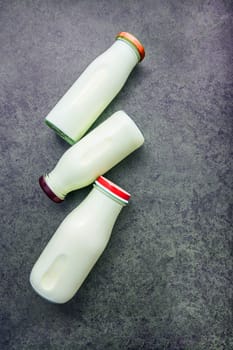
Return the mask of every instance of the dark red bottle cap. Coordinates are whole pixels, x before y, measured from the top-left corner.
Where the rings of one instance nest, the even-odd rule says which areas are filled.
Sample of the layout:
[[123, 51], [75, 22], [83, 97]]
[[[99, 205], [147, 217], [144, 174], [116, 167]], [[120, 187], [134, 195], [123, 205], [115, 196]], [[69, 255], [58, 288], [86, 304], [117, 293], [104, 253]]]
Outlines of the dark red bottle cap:
[[64, 201], [58, 197], [57, 196], [49, 187], [45, 180], [44, 176], [42, 176], [39, 178], [39, 182], [40, 186], [47, 196], [52, 200], [57, 203], [60, 203]]

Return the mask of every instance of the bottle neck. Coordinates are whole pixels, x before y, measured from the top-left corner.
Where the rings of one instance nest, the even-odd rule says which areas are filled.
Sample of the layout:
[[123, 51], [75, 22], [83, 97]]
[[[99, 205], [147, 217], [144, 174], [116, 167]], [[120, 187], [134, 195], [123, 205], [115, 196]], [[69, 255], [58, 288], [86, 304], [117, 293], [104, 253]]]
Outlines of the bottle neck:
[[[116, 220], [124, 205], [124, 203], [120, 204], [120, 203], [109, 196], [108, 194], [96, 187], [94, 187], [85, 199], [77, 208], [77, 209], [81, 215], [85, 216], [87, 212], [89, 213], [92, 218], [94, 227], [97, 225], [103, 227], [107, 227], [111, 230]], [[98, 219], [99, 220], [95, 220], [95, 218]]]
[[56, 196], [62, 200], [64, 200], [65, 197], [67, 193], [68, 192], [64, 193], [63, 187], [64, 187], [61, 181], [59, 181], [59, 177], [56, 176], [56, 171], [55, 173], [54, 170], [51, 173], [47, 174], [44, 176], [46, 183], [50, 189]]
[[132, 70], [140, 60], [140, 58], [139, 53], [138, 53], [136, 48], [133, 47], [133, 45], [126, 41], [122, 39], [117, 39], [114, 43], [110, 48], [114, 53], [114, 54], [119, 64], [121, 61], [123, 66], [128, 65], [131, 69]]

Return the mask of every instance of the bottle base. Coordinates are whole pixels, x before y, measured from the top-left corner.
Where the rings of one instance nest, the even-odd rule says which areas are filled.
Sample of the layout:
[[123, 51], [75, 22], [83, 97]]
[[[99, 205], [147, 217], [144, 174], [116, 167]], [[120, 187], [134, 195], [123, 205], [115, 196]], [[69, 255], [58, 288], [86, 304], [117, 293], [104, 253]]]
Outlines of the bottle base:
[[39, 178], [39, 182], [40, 186], [46, 195], [52, 200], [57, 203], [60, 203], [64, 201], [58, 197], [49, 187], [45, 180], [44, 176], [42, 176]]
[[75, 144], [76, 142], [67, 135], [61, 130], [52, 123], [46, 119], [45, 120], [46, 125], [50, 127], [52, 129], [62, 138], [71, 145]]
[[40, 291], [35, 288], [32, 281], [31, 280], [30, 278], [30, 282], [31, 286], [35, 293], [43, 299], [53, 304], [63, 304], [67, 302], [67, 301], [62, 302], [64, 301], [59, 302], [61, 301], [56, 301], [50, 298], [45, 295]]

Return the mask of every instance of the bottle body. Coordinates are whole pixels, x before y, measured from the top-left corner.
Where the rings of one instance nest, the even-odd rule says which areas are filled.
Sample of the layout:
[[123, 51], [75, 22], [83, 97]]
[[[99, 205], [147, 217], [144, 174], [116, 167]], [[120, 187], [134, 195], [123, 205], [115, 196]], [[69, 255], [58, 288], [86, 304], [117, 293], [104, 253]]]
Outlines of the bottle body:
[[98, 117], [120, 90], [124, 84], [133, 68], [138, 62], [140, 58], [137, 52], [128, 41], [120, 40], [116, 40], [112, 46], [92, 62], [55, 106], [47, 116], [45, 120], [46, 124], [53, 128], [67, 141], [72, 145], [81, 138]]
[[[62, 201], [68, 192], [81, 188], [90, 184], [99, 176], [103, 174], [143, 144], [144, 140], [143, 136], [138, 128], [131, 118], [124, 111], [118, 111], [79, 141], [79, 142], [68, 149], [60, 159], [53, 171], [46, 175], [43, 179], [50, 190]], [[51, 199], [53, 199], [46, 190], [44, 185], [40, 182], [42, 188]]]
[[80, 287], [87, 276], [104, 250], [109, 240], [114, 223], [121, 210], [124, 205], [120, 200], [116, 200], [97, 187], [95, 187], [81, 204], [69, 214], [61, 224], [45, 248], [31, 271], [30, 280], [32, 286], [36, 292], [46, 299], [58, 303], [64, 303], [71, 299]]

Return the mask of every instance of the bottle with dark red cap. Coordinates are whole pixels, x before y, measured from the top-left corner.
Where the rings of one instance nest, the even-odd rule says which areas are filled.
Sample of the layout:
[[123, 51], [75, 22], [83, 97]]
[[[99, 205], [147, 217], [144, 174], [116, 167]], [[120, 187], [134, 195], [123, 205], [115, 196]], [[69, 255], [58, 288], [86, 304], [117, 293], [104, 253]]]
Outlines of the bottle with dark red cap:
[[144, 141], [144, 137], [139, 129], [132, 119], [123, 111], [118, 111], [89, 133], [76, 144], [69, 148], [60, 159], [54, 169], [46, 175], [40, 177], [39, 182], [42, 189], [47, 194], [49, 198], [58, 203], [63, 201], [67, 193], [84, 187], [94, 182], [97, 177], [105, 173], [127, 156], [142, 145]]
[[112, 182], [101, 176], [94, 182], [94, 187], [84, 201], [65, 218], [47, 245], [32, 269], [30, 280], [32, 286], [38, 294], [50, 301], [57, 303], [64, 303], [71, 299], [80, 287], [87, 276], [104, 250], [109, 240], [115, 222], [121, 210], [128, 202], [130, 198], [130, 194]]
[[76, 143], [86, 132], [98, 117], [121, 89], [125, 83], [129, 75], [138, 62], [144, 59], [145, 53], [144, 48], [137, 38], [131, 34], [126, 32], [121, 32], [116, 36], [116, 40], [111, 47], [95, 59], [86, 69], [50, 112], [45, 119], [46, 124], [53, 129], [70, 144]]

